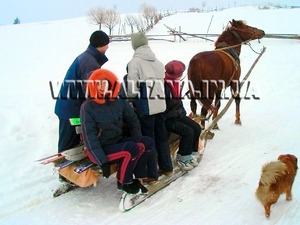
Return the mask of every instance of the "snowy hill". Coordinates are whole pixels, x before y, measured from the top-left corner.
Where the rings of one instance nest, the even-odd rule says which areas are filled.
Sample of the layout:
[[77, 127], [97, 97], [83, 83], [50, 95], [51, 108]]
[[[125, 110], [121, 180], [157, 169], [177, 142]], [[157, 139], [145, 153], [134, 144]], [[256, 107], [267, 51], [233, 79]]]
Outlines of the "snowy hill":
[[[62, 81], [68, 68], [77, 55], [87, 48], [89, 35], [98, 28], [87, 23], [86, 17], [68, 20], [5, 26], [0, 26], [0, 70], [1, 78], [0, 89], [2, 100], [0, 111], [1, 124], [0, 131], [0, 224], [86, 224], [207, 224], [211, 225], [244, 224], [256, 225], [261, 224], [298, 224], [300, 220], [300, 186], [299, 177], [294, 181], [293, 200], [289, 202], [285, 201], [285, 196], [281, 196], [276, 205], [272, 206], [271, 219], [265, 219], [263, 208], [254, 195], [260, 175], [261, 168], [266, 162], [276, 160], [280, 154], [290, 153], [300, 157], [299, 150], [300, 120], [298, 116], [300, 94], [299, 90], [300, 76], [300, 49], [299, 40], [262, 39], [260, 43], [256, 41], [251, 42], [253, 48], [258, 52], [265, 45], [266, 51], [250, 76], [251, 90], [259, 99], [242, 100], [241, 107], [242, 126], [235, 126], [234, 121], [235, 107], [232, 105], [228, 112], [219, 122], [220, 130], [215, 132], [215, 138], [207, 143], [203, 161], [199, 166], [131, 211], [122, 214], [118, 209], [118, 204], [121, 193], [117, 191], [115, 178], [102, 179], [97, 187], [76, 190], [56, 199], [52, 199], [52, 191], [59, 185], [58, 176], [51, 165], [44, 166], [37, 164], [34, 160], [56, 153], [58, 136], [58, 120], [54, 113], [55, 100], [51, 98], [49, 82]], [[300, 26], [298, 22], [300, 9], [283, 9], [259, 10], [253, 7], [227, 9], [221, 12], [176, 14], [160, 21], [149, 34], [168, 34], [163, 24], [192, 33], [206, 33], [211, 19], [214, 16], [208, 33], [220, 34], [230, 19], [241, 19], [246, 21], [249, 25], [264, 29], [266, 33], [285, 33], [300, 34]], [[201, 39], [189, 38], [186, 42], [149, 41], [149, 44], [158, 58], [164, 63], [174, 59], [182, 60], [187, 66], [192, 56], [201, 51], [214, 49], [213, 43]], [[133, 54], [130, 42], [112, 42], [107, 52], [109, 60], [102, 68], [113, 70], [121, 79], [126, 72], [126, 66]], [[243, 46], [241, 54], [242, 77], [246, 74], [257, 56], [248, 46]], [[189, 112], [189, 100], [183, 102]]]
[[200, 33], [204, 34], [208, 33], [215, 34], [220, 34], [223, 28], [227, 26], [228, 22], [234, 19], [239, 20], [243, 20], [247, 23], [252, 26], [261, 28], [268, 34], [276, 33], [279, 34], [298, 34], [300, 29], [300, 24], [295, 23], [297, 17], [296, 14], [299, 9], [282, 9], [264, 10], [260, 10], [256, 7], [250, 6], [248, 7], [240, 7], [228, 9], [221, 11], [217, 12], [199, 13], [179, 13], [172, 16], [164, 18], [150, 33], [158, 33], [165, 30], [165, 34], [167, 34], [166, 30], [163, 26], [164, 23], [173, 28], [178, 28], [180, 25], [182, 31], [188, 33]]

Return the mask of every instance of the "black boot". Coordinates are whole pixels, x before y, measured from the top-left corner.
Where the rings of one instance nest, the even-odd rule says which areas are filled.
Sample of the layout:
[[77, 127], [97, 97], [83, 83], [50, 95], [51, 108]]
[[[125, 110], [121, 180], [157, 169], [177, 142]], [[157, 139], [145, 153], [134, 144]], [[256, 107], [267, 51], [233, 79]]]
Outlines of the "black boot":
[[138, 182], [131, 182], [133, 183], [126, 184], [122, 184], [122, 190], [130, 194], [135, 194], [139, 192], [140, 190], [140, 186], [136, 183]]
[[134, 183], [138, 186], [140, 187], [142, 193], [144, 194], [148, 192], [148, 189], [144, 186], [142, 185], [138, 179], [134, 179], [133, 182]]

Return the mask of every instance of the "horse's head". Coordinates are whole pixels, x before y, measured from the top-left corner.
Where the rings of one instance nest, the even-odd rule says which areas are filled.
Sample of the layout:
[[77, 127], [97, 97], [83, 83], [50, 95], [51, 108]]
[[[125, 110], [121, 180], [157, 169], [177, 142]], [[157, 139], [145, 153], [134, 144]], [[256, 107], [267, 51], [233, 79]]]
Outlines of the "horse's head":
[[242, 21], [241, 20], [237, 21], [233, 19], [234, 20], [230, 21], [231, 27], [230, 25], [229, 29], [236, 37], [240, 39], [241, 42], [250, 41], [250, 40], [261, 39], [263, 36], [264, 38], [265, 33], [263, 30], [253, 27], [247, 25]]

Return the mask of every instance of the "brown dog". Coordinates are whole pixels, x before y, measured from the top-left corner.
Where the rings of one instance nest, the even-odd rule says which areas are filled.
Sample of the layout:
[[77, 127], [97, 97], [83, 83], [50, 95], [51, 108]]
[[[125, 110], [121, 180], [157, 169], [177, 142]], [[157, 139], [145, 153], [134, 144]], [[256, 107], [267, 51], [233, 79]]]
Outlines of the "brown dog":
[[270, 208], [272, 204], [276, 203], [281, 193], [286, 193], [286, 200], [291, 200], [292, 198], [291, 190], [298, 167], [297, 166], [297, 158], [293, 155], [287, 154], [285, 155], [281, 155], [278, 157], [278, 161], [271, 162], [266, 164], [262, 169], [262, 173], [261, 178], [259, 182], [259, 185], [256, 191], [256, 195], [263, 205], [265, 209], [265, 214], [268, 219], [270, 216]]

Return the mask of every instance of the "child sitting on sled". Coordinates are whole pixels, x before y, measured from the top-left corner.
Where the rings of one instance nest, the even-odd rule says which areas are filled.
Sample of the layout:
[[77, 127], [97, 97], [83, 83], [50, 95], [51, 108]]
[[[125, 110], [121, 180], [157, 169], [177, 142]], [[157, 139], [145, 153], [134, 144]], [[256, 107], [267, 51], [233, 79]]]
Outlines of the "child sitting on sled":
[[[97, 69], [90, 76], [87, 88], [88, 88], [89, 98], [81, 105], [80, 116], [82, 124], [83, 139], [89, 155], [93, 162], [101, 166], [104, 177], [110, 177], [110, 163], [119, 163], [117, 175], [118, 184], [118, 188], [128, 193], [147, 192], [147, 189], [142, 185], [138, 179], [150, 178], [155, 179], [158, 177], [156, 165], [157, 165], [154, 148], [154, 143], [151, 137], [141, 136], [141, 128], [137, 117], [134, 111], [127, 101], [123, 99], [117, 98], [120, 86], [120, 84], [114, 73], [104, 69]], [[123, 123], [127, 124], [130, 135], [127, 139], [122, 136], [122, 131]], [[150, 163], [154, 167], [147, 167]]]
[[165, 124], [168, 130], [172, 132], [181, 136], [178, 153], [177, 154], [177, 162], [179, 167], [184, 170], [190, 170], [197, 166], [198, 164], [197, 158], [199, 157], [198, 149], [199, 141], [199, 137], [201, 132], [201, 128], [199, 124], [186, 115], [181, 98], [181, 88], [180, 79], [185, 69], [185, 65], [180, 61], [174, 60], [165, 65], [165, 88], [167, 108], [165, 113], [166, 119]]

